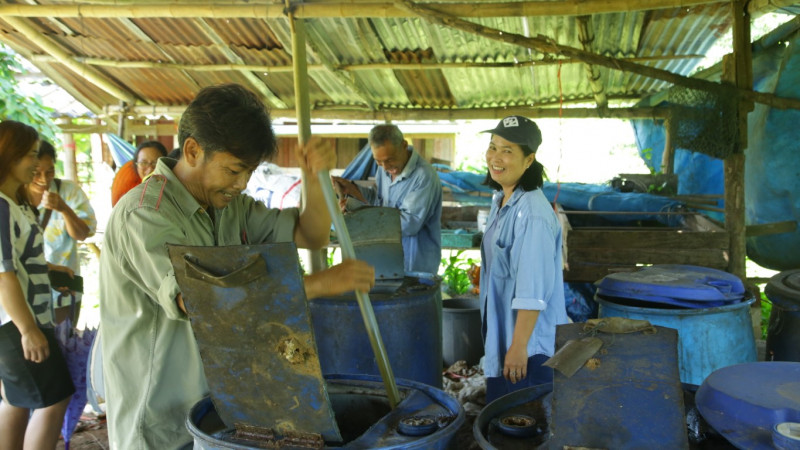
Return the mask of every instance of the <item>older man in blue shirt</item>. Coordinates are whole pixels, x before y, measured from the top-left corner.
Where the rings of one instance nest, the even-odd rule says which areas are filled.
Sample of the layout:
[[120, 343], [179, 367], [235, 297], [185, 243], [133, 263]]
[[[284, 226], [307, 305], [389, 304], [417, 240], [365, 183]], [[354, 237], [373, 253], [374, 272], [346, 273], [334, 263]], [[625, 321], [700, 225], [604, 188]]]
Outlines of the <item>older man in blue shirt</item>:
[[441, 223], [442, 189], [438, 176], [432, 166], [416, 152], [408, 148], [408, 144], [397, 126], [389, 124], [376, 125], [369, 133], [369, 142], [375, 162], [381, 169], [376, 172], [376, 186], [371, 188], [358, 186], [351, 181], [338, 177], [333, 178], [340, 195], [340, 205], [345, 205], [347, 194], [372, 206], [394, 207], [400, 210], [405, 272], [418, 272], [437, 273], [441, 259]]

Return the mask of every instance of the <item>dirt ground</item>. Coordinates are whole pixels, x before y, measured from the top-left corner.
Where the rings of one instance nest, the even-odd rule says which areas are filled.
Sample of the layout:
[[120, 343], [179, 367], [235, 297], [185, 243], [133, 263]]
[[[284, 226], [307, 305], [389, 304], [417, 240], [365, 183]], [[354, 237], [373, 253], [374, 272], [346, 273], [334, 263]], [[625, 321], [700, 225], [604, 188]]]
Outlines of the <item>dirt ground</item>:
[[[108, 440], [106, 421], [104, 415], [100, 416], [90, 413], [85, 413], [81, 418], [75, 432], [71, 437], [69, 445], [70, 450], [97, 450], [101, 449], [106, 450], [110, 448]], [[60, 450], [65, 449], [65, 444], [63, 440], [60, 440], [55, 449]]]

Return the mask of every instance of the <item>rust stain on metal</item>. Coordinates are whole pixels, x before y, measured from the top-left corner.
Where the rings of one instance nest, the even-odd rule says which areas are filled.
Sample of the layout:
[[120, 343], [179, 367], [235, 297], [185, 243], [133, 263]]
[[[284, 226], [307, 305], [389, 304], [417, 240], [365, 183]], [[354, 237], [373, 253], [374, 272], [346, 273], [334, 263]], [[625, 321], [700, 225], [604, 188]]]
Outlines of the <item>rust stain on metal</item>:
[[590, 370], [594, 370], [600, 367], [601, 363], [601, 360], [597, 358], [591, 358], [585, 363], [586, 368]]
[[233, 438], [258, 448], [276, 448], [319, 449], [324, 447], [324, 440], [320, 434], [312, 433], [306, 433], [289, 430], [282, 432], [282, 436], [278, 436], [273, 429], [269, 428], [246, 424], [236, 423]]
[[287, 337], [280, 340], [278, 347], [278, 352], [288, 361], [293, 364], [300, 364], [308, 359], [308, 354], [297, 339], [293, 337]]

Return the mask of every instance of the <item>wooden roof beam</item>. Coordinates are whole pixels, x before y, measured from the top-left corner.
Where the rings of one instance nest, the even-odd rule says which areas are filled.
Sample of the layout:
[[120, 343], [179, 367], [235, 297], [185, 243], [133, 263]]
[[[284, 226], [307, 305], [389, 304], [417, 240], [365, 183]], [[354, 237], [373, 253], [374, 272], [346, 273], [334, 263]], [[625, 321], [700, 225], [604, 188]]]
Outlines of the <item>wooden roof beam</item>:
[[398, 0], [399, 4], [423, 18], [437, 24], [450, 27], [491, 39], [536, 50], [542, 53], [578, 59], [590, 64], [594, 64], [617, 70], [634, 73], [692, 89], [738, 95], [745, 99], [781, 109], [800, 109], [800, 99], [787, 98], [696, 78], [688, 77], [664, 70], [597, 54], [560, 44], [545, 36], [529, 37], [503, 31], [460, 19], [449, 14], [445, 14], [408, 0]]
[[91, 66], [75, 61], [69, 53], [64, 50], [61, 46], [50, 39], [38, 29], [30, 24], [28, 20], [16, 17], [5, 17], [4, 20], [26, 38], [42, 49], [45, 52], [51, 55], [60, 63], [66, 66], [80, 76], [116, 98], [124, 101], [130, 104], [135, 104], [138, 99], [133, 93], [121, 87]]
[[[605, 92], [605, 88], [601, 79], [601, 75], [598, 67], [592, 64], [584, 64], [586, 74], [595, 98], [598, 109], [604, 109], [608, 107], [608, 100]], [[579, 40], [584, 50], [588, 52], [593, 52], [592, 45], [594, 41], [594, 34], [590, 27], [589, 23], [591, 16], [582, 15], [577, 17]]]
[[[380, 109], [376, 111], [334, 108], [327, 109], [321, 108], [310, 110], [312, 119], [364, 121], [444, 121], [485, 119], [498, 120], [509, 115], [517, 114], [532, 118], [604, 118], [627, 119], [664, 119], [670, 116], [669, 108], [609, 108], [603, 111], [593, 108], [547, 108], [523, 106], [509, 106], [505, 107], [468, 109]], [[185, 106], [140, 106], [126, 109], [130, 114], [175, 116], [183, 113]], [[296, 118], [295, 109], [273, 109], [269, 112], [273, 118]], [[107, 113], [113, 116], [119, 110], [119, 106], [111, 105], [107, 109]]]
[[[202, 33], [212, 41], [228, 60], [236, 64], [243, 64], [242, 58], [232, 50], [204, 19], [198, 19], [198, 24]], [[254, 89], [269, 101], [275, 108], [287, 108], [287, 104], [271, 91], [267, 85], [258, 77], [249, 70], [237, 69], [247, 80], [250, 85]]]
[[[515, 62], [499, 62], [493, 63], [471, 62], [415, 63], [373, 63], [334, 65], [330, 67], [322, 64], [308, 64], [308, 71], [335, 69], [341, 71], [404, 70], [434, 70], [474, 68], [478, 69], [487, 68], [508, 68], [513, 69], [530, 66], [534, 67], [539, 66], [575, 64], [584, 64], [582, 60], [566, 58]], [[288, 73], [294, 71], [291, 65], [280, 66], [229, 63], [225, 64], [195, 64], [167, 63], [148, 61], [120, 61], [100, 58], [82, 57], [73, 57], [77, 62], [90, 65], [113, 67], [119, 69], [155, 69], [209, 71], [243, 70], [255, 72], [280, 73]], [[637, 62], [658, 61], [688, 59], [703, 59], [704, 55], [691, 54], [687, 55], [670, 55], [643, 57], [619, 58], [624, 61]], [[28, 59], [34, 62], [50, 63], [58, 61], [49, 55], [32, 55]]]
[[[311, 55], [322, 63], [320, 68], [318, 65], [313, 70], [311, 65], [306, 65], [306, 71], [317, 70], [328, 70], [333, 75], [356, 96], [361, 102], [372, 110], [376, 109], [375, 105], [362, 87], [352, 74], [338, 66], [328, 59], [320, 49], [316, 42], [305, 33], [304, 41], [306, 46], [306, 50], [310, 50]], [[294, 20], [304, 20], [295, 17]]]
[[[159, 51], [164, 58], [175, 64], [175, 59], [171, 55], [164, 51], [160, 45], [159, 45], [136, 24], [131, 19], [123, 18], [119, 20], [126, 29], [143, 42], [155, 44], [155, 48]], [[200, 84], [184, 69], [179, 69], [197, 92], [201, 89]]]
[[[50, 4], [44, 5], [0, 4], [0, 17], [16, 16], [21, 17], [154, 18], [271, 18], [286, 17], [283, 3], [223, 5], [210, 3], [170, 3], [166, 2], [137, 4], [133, 3], [120, 4], [115, 1], [107, 4]], [[426, 3], [427, 7], [443, 13], [458, 11], [459, 17], [468, 17], [571, 16], [634, 11], [681, 8], [711, 4], [726, 3], [726, 0], [650, 0], [644, 1], [622, 0], [563, 0], [555, 2], [532, 1], [491, 3], [483, 2], [458, 2]], [[384, 1], [360, 2], [338, 0], [292, 5], [294, 16], [298, 19], [321, 18], [407, 18], [416, 16], [394, 2]], [[775, 2], [784, 0], [771, 0]]]

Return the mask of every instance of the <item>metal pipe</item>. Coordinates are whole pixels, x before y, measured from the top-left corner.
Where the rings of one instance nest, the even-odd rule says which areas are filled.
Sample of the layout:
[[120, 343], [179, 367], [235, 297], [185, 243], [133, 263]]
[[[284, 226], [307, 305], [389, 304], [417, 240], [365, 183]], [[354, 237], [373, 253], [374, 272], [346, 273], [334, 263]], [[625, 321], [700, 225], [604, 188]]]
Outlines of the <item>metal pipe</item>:
[[[305, 28], [302, 20], [296, 20], [291, 13], [289, 16], [292, 36], [293, 59], [297, 102], [299, 140], [301, 144], [306, 143], [310, 137], [310, 110], [309, 106], [305, 41]], [[400, 398], [394, 377], [378, 327], [373, 308], [366, 292], [356, 291], [356, 296], [365, 326], [376, 360], [381, 375], [386, 388], [390, 406], [393, 410], [399, 403]], [[329, 171], [325, 170], [318, 173], [319, 181], [327, 207], [340, 243], [343, 259], [355, 259], [355, 252], [333, 189]]]
[[[391, 408], [393, 409], [398, 405], [400, 398], [396, 383], [378, 327], [374, 312], [367, 292], [356, 291], [356, 296], [366, 329], [376, 360], [379, 370], [386, 388]], [[339, 241], [343, 259], [355, 259], [355, 251], [341, 211], [336, 198], [328, 171], [323, 171], [318, 174], [324, 197]]]

